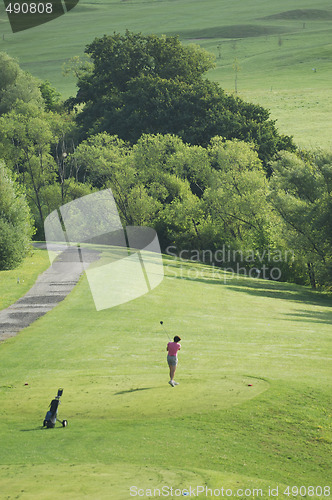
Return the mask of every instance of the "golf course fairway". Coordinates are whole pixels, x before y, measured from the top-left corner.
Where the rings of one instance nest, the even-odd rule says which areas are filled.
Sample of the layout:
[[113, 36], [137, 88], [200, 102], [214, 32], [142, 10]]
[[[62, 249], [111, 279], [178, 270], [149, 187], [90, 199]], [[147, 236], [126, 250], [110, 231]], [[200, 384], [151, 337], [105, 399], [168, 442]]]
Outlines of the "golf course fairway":
[[[0, 344], [0, 499], [67, 500], [127, 500], [131, 498], [158, 498], [158, 489], [170, 498], [186, 495], [190, 498], [222, 498], [227, 492], [234, 498], [331, 498], [331, 370], [332, 306], [330, 297], [296, 285], [248, 278], [232, 275], [203, 264], [177, 260], [164, 255], [165, 279], [150, 293], [123, 305], [96, 312], [86, 276], [58, 306], [14, 337]], [[179, 386], [170, 387], [166, 359], [167, 337], [160, 324], [160, 319], [171, 336], [178, 335], [182, 338], [176, 377]], [[64, 429], [58, 421], [54, 429], [42, 429], [42, 423], [50, 402], [60, 387], [64, 388], [58, 418], [68, 420], [68, 427]], [[202, 494], [197, 486], [207, 488]]]

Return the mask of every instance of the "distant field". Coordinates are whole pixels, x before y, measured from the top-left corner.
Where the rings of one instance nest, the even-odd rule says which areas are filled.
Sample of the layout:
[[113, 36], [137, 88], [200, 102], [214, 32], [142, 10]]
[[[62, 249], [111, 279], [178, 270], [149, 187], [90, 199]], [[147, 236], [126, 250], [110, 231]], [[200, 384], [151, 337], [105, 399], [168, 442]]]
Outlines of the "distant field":
[[233, 92], [235, 88], [235, 63], [238, 69], [237, 74], [238, 94], [245, 99], [261, 104], [270, 109], [272, 118], [277, 119], [280, 132], [293, 134], [297, 143], [311, 147], [332, 147], [330, 132], [332, 117], [332, 36], [332, 6], [330, 0], [319, 0], [314, 3], [307, 0], [280, 0], [273, 2], [258, 0], [241, 0], [231, 3], [225, 0], [125, 0], [92, 1], [81, 0], [78, 6], [66, 15], [40, 27], [18, 33], [12, 34], [1, 2], [0, 9], [0, 49], [19, 58], [22, 66], [40, 78], [49, 79], [66, 97], [75, 93], [75, 82], [62, 76], [62, 64], [72, 56], [82, 54], [85, 46], [97, 36], [127, 29], [149, 33], [179, 34], [184, 43], [198, 43], [216, 55], [217, 68], [209, 73], [209, 77], [218, 81], [226, 90]]

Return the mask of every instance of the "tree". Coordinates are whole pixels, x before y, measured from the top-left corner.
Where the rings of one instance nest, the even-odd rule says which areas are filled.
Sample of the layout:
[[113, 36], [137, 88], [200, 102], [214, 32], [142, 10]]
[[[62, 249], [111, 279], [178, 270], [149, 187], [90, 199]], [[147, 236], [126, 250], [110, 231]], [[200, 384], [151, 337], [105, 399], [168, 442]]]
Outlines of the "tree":
[[45, 214], [41, 192], [42, 188], [46, 185], [54, 182], [56, 178], [56, 165], [54, 159], [50, 153], [50, 148], [51, 142], [55, 139], [51, 128], [50, 119], [51, 116], [41, 111], [36, 105], [21, 103], [15, 109], [4, 115], [0, 119], [0, 135], [2, 138], [0, 145], [0, 154], [5, 160], [8, 166], [16, 173], [21, 184], [25, 186], [27, 197], [34, 213], [36, 213], [39, 223], [38, 225], [43, 225]]
[[206, 211], [210, 214], [211, 218], [220, 228], [219, 245], [228, 244], [240, 250], [250, 250], [254, 252], [260, 252], [273, 243], [270, 236], [271, 214], [266, 198], [268, 186], [265, 174], [257, 154], [253, 147], [246, 143], [239, 141], [228, 141], [224, 142], [216, 136], [211, 142], [209, 150], [212, 165], [216, 171], [212, 185], [205, 191], [204, 196]]
[[270, 182], [270, 200], [274, 208], [284, 221], [284, 232], [288, 245], [307, 267], [307, 273], [312, 288], [316, 288], [317, 284], [324, 285], [332, 283], [332, 155], [324, 153], [306, 154], [303, 159], [295, 155], [283, 151], [272, 165], [273, 175]]
[[176, 247], [177, 251], [184, 249], [189, 250], [194, 249], [200, 252], [204, 247], [204, 242], [201, 236], [201, 230], [205, 224], [205, 220], [204, 208], [201, 200], [190, 191], [188, 182], [179, 179], [173, 179], [173, 183], [177, 180], [178, 186], [178, 195], [169, 204], [165, 205], [158, 215], [155, 223], [161, 243], [165, 246], [171, 245]]
[[87, 46], [85, 51], [91, 58], [93, 66], [89, 65], [84, 61], [81, 69], [75, 69], [78, 79], [77, 85], [79, 89], [75, 99], [69, 99], [70, 104], [86, 104], [78, 119], [86, 132], [91, 129], [94, 133], [106, 130], [112, 134], [117, 132], [99, 124], [104, 118], [105, 114], [122, 105], [121, 93], [126, 92], [129, 84], [134, 79], [146, 76], [178, 80], [188, 83], [202, 79], [204, 72], [213, 67], [213, 56], [196, 46], [183, 47], [177, 37], [158, 37], [154, 35], [143, 36], [139, 33], [132, 33], [127, 30], [125, 35], [116, 34], [95, 39], [91, 44]]
[[41, 93], [38, 87], [38, 80], [33, 77], [28, 73], [22, 70], [17, 62], [13, 58], [9, 57], [6, 53], [0, 52], [0, 115], [8, 112], [14, 108], [17, 102], [33, 103], [34, 104], [41, 108], [43, 105], [43, 101]]
[[247, 246], [259, 250], [268, 242], [272, 241], [269, 232], [269, 207], [266, 202], [267, 180], [257, 153], [252, 146], [240, 141], [225, 141], [219, 137], [215, 137], [208, 148], [186, 144], [178, 137], [173, 135], [142, 135], [133, 147], [117, 137], [102, 133], [91, 137], [79, 145], [71, 158], [76, 161], [80, 170], [85, 172], [86, 179], [99, 189], [111, 186], [123, 223], [128, 224], [149, 224], [157, 229], [163, 248], [171, 244], [180, 248], [191, 248], [199, 250], [217, 248], [224, 243], [232, 242], [236, 245]]
[[3, 164], [0, 164], [0, 270], [12, 269], [18, 265], [26, 255], [29, 249], [31, 237], [34, 233], [34, 230], [27, 202], [22, 190], [15, 180], [15, 178]]
[[52, 86], [48, 80], [46, 80], [39, 85], [39, 87], [42, 97], [44, 101], [45, 109], [48, 111], [56, 111], [59, 109], [60, 103], [61, 94]]
[[[127, 32], [123, 35], [115, 33], [109, 37], [105, 35], [101, 38], [97, 38], [86, 47], [85, 53], [90, 56], [94, 64], [93, 69], [89, 68], [87, 73], [82, 74], [78, 83], [79, 89], [77, 97], [78, 101], [84, 102], [97, 95], [101, 90], [104, 94], [106, 89], [126, 90], [128, 82], [134, 78], [148, 75], [168, 79], [178, 79], [187, 83], [200, 80], [205, 72], [214, 66], [214, 56], [196, 45], [183, 46], [180, 42], [178, 37], [149, 35], [145, 36], [139, 33]], [[91, 86], [92, 82], [96, 85]]]
[[[145, 135], [132, 147], [117, 137], [102, 133], [91, 137], [79, 145], [71, 157], [85, 173], [87, 180], [100, 189], [111, 187], [123, 224], [151, 225], [157, 228], [163, 245], [167, 246], [170, 241], [184, 242], [195, 236], [195, 230], [194, 213], [189, 213], [199, 199], [192, 193], [190, 180], [199, 182], [201, 186], [206, 182], [210, 169], [207, 152], [202, 148], [185, 145], [180, 138], [169, 135]], [[174, 217], [174, 213], [181, 209], [182, 213], [186, 212], [187, 223], [183, 225], [184, 215]], [[182, 234], [181, 238], [176, 235], [177, 230]], [[188, 231], [187, 222], [190, 227]]]
[[140, 180], [148, 188], [152, 195], [157, 197], [161, 201], [171, 201], [175, 194], [169, 182], [169, 174], [174, 175], [180, 179], [189, 181], [192, 192], [200, 197], [203, 195], [204, 191], [209, 184], [212, 174], [212, 170], [207, 149], [200, 146], [193, 146], [186, 144], [177, 136], [168, 134], [164, 135], [160, 134], [142, 135], [132, 149], [132, 158]]
[[123, 222], [128, 225], [133, 224], [132, 215], [129, 210], [129, 198], [130, 190], [135, 186], [135, 170], [126, 160], [129, 153], [129, 149], [126, 143], [115, 136], [111, 136], [105, 133], [101, 133], [91, 137], [79, 145], [69, 159], [76, 163], [79, 170], [84, 173], [85, 179], [98, 189], [111, 187], [116, 202]]
[[228, 139], [234, 138], [255, 143], [258, 147], [258, 153], [266, 166], [274, 154], [281, 149], [295, 150], [292, 139], [278, 134], [274, 121], [270, 120], [268, 111], [257, 105], [246, 103], [237, 97], [227, 95], [218, 85], [203, 78], [205, 72], [213, 66], [212, 56], [204, 50], [196, 46], [183, 47], [177, 37], [158, 37], [154, 35], [145, 36], [127, 31], [124, 35], [116, 34], [95, 39], [93, 43], [88, 45], [85, 52], [90, 56], [93, 66], [86, 66], [78, 74], [77, 85], [79, 89], [75, 98], [69, 100], [68, 104], [81, 106], [76, 118], [86, 136], [105, 131], [113, 135], [118, 135], [121, 139], [135, 143], [142, 134], [175, 134], [181, 137], [185, 142], [206, 147], [212, 137], [218, 135]]
[[[303, 231], [307, 224], [306, 234], [310, 237], [310, 232], [323, 243], [322, 248], [326, 255], [325, 276], [329, 271], [331, 240], [331, 201], [329, 193], [332, 189], [331, 158], [326, 155], [310, 157], [306, 164], [296, 156], [286, 152], [279, 153], [279, 160], [273, 163], [274, 173], [272, 179], [268, 181], [254, 144], [238, 140], [227, 140], [218, 136], [213, 138], [207, 148], [184, 143], [182, 139], [175, 135], [149, 134], [142, 135], [134, 145], [103, 132], [83, 141], [69, 157], [68, 162], [75, 162], [76, 168], [93, 189], [111, 188], [115, 198], [123, 225], [149, 225], [157, 229], [162, 248], [174, 245], [178, 251], [182, 249], [213, 252], [227, 247], [231, 252], [231, 261], [221, 263], [228, 267], [240, 264], [246, 268], [266, 269], [266, 278], [270, 270], [276, 266], [279, 276], [273, 278], [304, 283], [302, 264], [307, 243], [303, 240], [301, 244], [303, 249], [299, 251], [299, 241], [293, 256], [294, 243], [298, 233], [286, 222], [284, 212], [292, 220], [293, 215], [299, 224], [297, 229]], [[306, 213], [307, 207], [302, 203], [305, 198], [315, 202], [315, 209]], [[317, 270], [318, 261], [310, 256], [311, 271]], [[295, 199], [294, 206], [290, 205], [290, 193], [295, 198], [301, 198], [300, 203]], [[319, 265], [319, 281], [323, 283], [323, 267]], [[315, 222], [317, 226], [313, 231], [309, 226]], [[322, 197], [323, 184], [326, 192]]]

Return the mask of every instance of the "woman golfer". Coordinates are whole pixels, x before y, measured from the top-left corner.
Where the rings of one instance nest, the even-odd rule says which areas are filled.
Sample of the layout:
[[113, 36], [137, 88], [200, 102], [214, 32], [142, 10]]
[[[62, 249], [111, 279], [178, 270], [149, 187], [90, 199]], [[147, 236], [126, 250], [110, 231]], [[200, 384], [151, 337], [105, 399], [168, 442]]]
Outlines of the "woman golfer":
[[173, 387], [178, 384], [178, 383], [174, 381], [174, 377], [178, 360], [177, 355], [178, 352], [181, 348], [181, 344], [178, 343], [182, 340], [179, 336], [175, 336], [174, 338], [174, 342], [168, 342], [166, 350], [168, 351], [167, 360], [169, 366], [170, 372], [170, 379], [169, 384]]

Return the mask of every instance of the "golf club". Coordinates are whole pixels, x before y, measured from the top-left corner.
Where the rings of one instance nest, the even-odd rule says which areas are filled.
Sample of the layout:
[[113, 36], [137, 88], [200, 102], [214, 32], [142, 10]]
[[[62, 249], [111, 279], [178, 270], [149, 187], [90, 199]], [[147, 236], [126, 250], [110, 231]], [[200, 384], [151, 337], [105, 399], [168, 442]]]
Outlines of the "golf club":
[[160, 323], [164, 330], [169, 340], [170, 342], [171, 340], [169, 336], [168, 332], [165, 327], [162, 320], [161, 322], [160, 320]]

